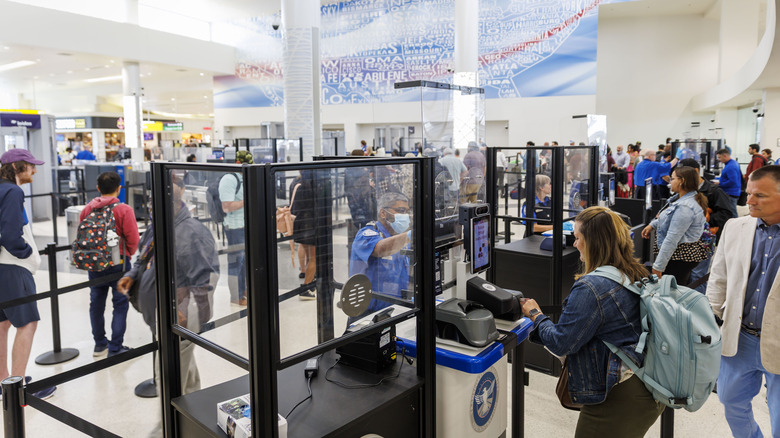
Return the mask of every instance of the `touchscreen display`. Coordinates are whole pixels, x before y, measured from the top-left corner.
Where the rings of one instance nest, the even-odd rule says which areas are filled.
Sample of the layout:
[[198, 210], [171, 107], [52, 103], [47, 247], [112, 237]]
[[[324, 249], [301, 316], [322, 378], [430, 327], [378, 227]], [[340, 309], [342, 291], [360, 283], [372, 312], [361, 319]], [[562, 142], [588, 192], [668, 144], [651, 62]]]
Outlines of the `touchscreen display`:
[[472, 241], [471, 253], [472, 267], [472, 273], [476, 273], [490, 268], [490, 255], [489, 238], [490, 216], [472, 219], [471, 223], [472, 227], [471, 233]]

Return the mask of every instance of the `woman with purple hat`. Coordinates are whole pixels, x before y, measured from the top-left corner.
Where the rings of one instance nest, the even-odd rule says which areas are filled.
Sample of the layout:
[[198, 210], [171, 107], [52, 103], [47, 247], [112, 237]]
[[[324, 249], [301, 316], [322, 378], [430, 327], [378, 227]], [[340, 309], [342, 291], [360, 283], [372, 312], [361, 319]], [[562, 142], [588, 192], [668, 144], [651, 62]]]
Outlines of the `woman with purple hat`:
[[[36, 165], [44, 164], [25, 149], [11, 149], [0, 156], [0, 273], [4, 286], [0, 292], [0, 302], [36, 295], [36, 287], [33, 276], [40, 264], [41, 259], [31, 233], [30, 223], [24, 208], [24, 193], [20, 186], [27, 183], [31, 183], [36, 172]], [[0, 342], [7, 345], [8, 333], [12, 325], [16, 328], [10, 373], [8, 367], [8, 347], [0, 349], [0, 380], [13, 376], [25, 376], [26, 383], [32, 380], [25, 373], [37, 324], [40, 319], [36, 301], [0, 309]], [[32, 394], [39, 398], [44, 399], [52, 397], [57, 387], [50, 387]]]

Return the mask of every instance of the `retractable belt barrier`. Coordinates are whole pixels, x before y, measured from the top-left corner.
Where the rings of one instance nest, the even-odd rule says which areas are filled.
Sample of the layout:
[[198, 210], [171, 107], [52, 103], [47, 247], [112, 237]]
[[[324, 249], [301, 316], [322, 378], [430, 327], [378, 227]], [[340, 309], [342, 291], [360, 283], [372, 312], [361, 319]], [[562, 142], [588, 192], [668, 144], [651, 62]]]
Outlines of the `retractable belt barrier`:
[[[10, 397], [7, 393], [3, 404], [3, 412], [4, 430], [11, 431], [14, 438], [21, 438], [25, 437], [23, 407], [29, 406], [89, 436], [100, 438], [114, 438], [119, 436], [81, 418], [63, 409], [34, 396], [33, 394], [43, 389], [69, 382], [158, 350], [158, 342], [153, 342], [117, 355], [33, 382], [23, 387], [17, 382], [22, 397]], [[26, 297], [0, 302], [0, 310], [44, 299], [52, 299], [52, 321], [54, 352], [45, 353], [43, 356], [52, 354], [63, 353], [60, 348], [59, 323], [59, 309], [56, 301], [60, 295], [116, 281], [125, 274], [122, 272], [63, 287], [57, 287], [56, 268], [56, 257], [58, 252], [70, 250], [70, 245], [57, 246], [52, 243], [38, 253], [47, 256], [48, 261], [50, 290]], [[37, 362], [41, 364], [53, 364], [72, 359], [78, 355], [77, 351], [73, 355], [57, 362]]]

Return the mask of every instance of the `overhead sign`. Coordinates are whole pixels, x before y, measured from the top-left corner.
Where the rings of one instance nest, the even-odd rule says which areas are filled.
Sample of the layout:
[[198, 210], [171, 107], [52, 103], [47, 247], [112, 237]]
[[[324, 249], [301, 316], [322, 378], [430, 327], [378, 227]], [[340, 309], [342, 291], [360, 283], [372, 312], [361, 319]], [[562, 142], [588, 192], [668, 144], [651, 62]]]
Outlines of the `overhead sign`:
[[40, 129], [41, 127], [40, 116], [33, 114], [11, 113], [0, 113], [0, 126], [9, 127], [24, 127], [30, 129]]
[[77, 119], [71, 118], [69, 119], [56, 119], [55, 124], [55, 129], [59, 130], [78, 129], [83, 129], [87, 128], [86, 119], [82, 118]]
[[158, 132], [163, 131], [163, 123], [161, 122], [149, 121], [143, 121], [143, 131], [146, 132]]
[[183, 131], [183, 123], [181, 122], [164, 122], [162, 128], [163, 131]]

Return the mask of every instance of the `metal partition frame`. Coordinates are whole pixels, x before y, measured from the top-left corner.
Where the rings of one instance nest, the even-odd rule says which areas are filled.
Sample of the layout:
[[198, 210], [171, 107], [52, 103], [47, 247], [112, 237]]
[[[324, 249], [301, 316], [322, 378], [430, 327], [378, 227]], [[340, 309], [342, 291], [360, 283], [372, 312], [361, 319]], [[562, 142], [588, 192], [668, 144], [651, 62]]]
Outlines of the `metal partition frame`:
[[[518, 200], [517, 215], [512, 215], [508, 210], [508, 202], [505, 206], [505, 214], [499, 214], [498, 207], [498, 186], [494, 183], [497, 179], [496, 169], [497, 157], [497, 148], [487, 148], [487, 202], [493, 206], [493, 221], [491, 241], [496, 242], [496, 232], [499, 220], [504, 220], [504, 243], [510, 243], [511, 239], [510, 227], [513, 222], [520, 222], [533, 223], [543, 221], [532, 217], [522, 216], [521, 211], [520, 185], [526, 175], [536, 175], [536, 153], [542, 150], [550, 150], [552, 154], [552, 166], [551, 171], [552, 191], [551, 220], [553, 227], [553, 255], [554, 271], [553, 286], [556, 290], [561, 288], [561, 274], [563, 255], [563, 222], [573, 220], [575, 216], [564, 218], [563, 213], [570, 210], [563, 208], [563, 201], [566, 172], [564, 165], [566, 151], [573, 150], [588, 150], [589, 161], [587, 182], [589, 186], [588, 195], [588, 206], [598, 205], [598, 146], [535, 146], [531, 147], [502, 147], [501, 151], [526, 151], [526, 168], [518, 179]], [[535, 183], [532, 179], [526, 178], [526, 184], [525, 205], [533, 205], [535, 200]], [[486, 275], [488, 281], [495, 281], [495, 268], [490, 268]], [[491, 257], [495, 259], [495, 245], [493, 245]], [[526, 227], [526, 236], [532, 232], [530, 227]]]
[[[157, 286], [157, 317], [160, 340], [161, 371], [160, 375], [164, 437], [178, 436], [175, 410], [171, 400], [181, 395], [179, 345], [183, 338], [249, 372], [250, 396], [253, 412], [252, 427], [257, 436], [278, 437], [277, 420], [278, 404], [277, 371], [286, 368], [410, 318], [416, 317], [418, 340], [417, 375], [422, 379], [420, 424], [422, 436], [435, 436], [435, 323], [433, 235], [433, 158], [369, 159], [241, 166], [170, 163], [152, 163], [155, 247]], [[414, 308], [363, 330], [337, 338], [333, 337], [332, 300], [334, 285], [332, 278], [332, 252], [318, 251], [316, 256], [317, 280], [318, 345], [283, 359], [280, 355], [279, 328], [279, 301], [277, 271], [275, 204], [275, 172], [414, 163], [418, 196], [415, 197], [414, 234], [415, 248], [421, 249], [415, 268]], [[169, 170], [192, 170], [225, 172], [231, 170], [242, 173], [244, 180], [245, 222], [254, 225], [245, 229], [247, 277], [248, 305], [248, 337], [250, 358], [244, 358], [198, 334], [177, 325], [173, 240], [172, 184]], [[318, 244], [328, 244], [330, 236], [317, 236]], [[330, 221], [328, 214], [320, 214], [317, 221]], [[329, 181], [322, 181], [320, 189], [328, 190]]]

